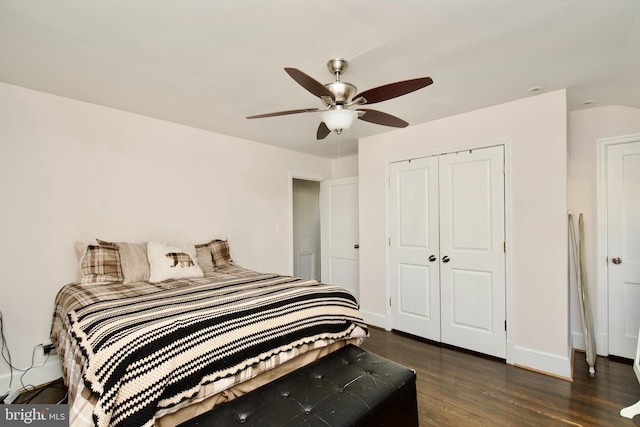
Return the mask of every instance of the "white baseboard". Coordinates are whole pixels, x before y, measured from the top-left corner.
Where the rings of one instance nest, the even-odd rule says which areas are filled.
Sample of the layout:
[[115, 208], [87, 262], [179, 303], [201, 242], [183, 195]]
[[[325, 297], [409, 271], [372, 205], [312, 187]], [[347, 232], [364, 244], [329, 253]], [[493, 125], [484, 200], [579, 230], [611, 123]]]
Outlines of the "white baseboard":
[[[509, 342], [508, 344], [509, 348], [507, 362], [511, 364], [568, 380], [572, 379], [572, 366], [571, 353], [564, 357], [521, 347]], [[384, 329], [389, 330], [387, 323], [387, 317], [376, 313], [360, 310], [365, 322], [370, 325]]]
[[609, 356], [608, 334], [602, 333], [596, 333], [596, 345], [597, 353], [598, 355]]
[[387, 329], [387, 320], [386, 316], [371, 312], [360, 310], [364, 320], [367, 324], [378, 327], [383, 329]]
[[584, 334], [580, 332], [573, 332], [571, 333], [572, 341], [572, 347], [575, 349], [585, 351], [586, 347], [585, 339], [584, 338]]
[[58, 379], [62, 376], [62, 369], [60, 361], [57, 356], [51, 356], [42, 366], [35, 366], [27, 371], [21, 379], [23, 372], [14, 370], [12, 381], [10, 372], [6, 372], [0, 375], [0, 383], [4, 386], [0, 390], [0, 394], [4, 394], [6, 390], [3, 388], [8, 386], [11, 381], [11, 391], [14, 391], [22, 389], [22, 384], [34, 386], [36, 387]]
[[526, 348], [520, 347], [516, 345], [513, 349], [513, 364], [516, 366], [536, 371], [564, 379], [571, 380], [573, 375], [572, 370], [572, 363], [570, 355], [562, 356], [542, 352]]
[[[608, 336], [603, 334], [596, 334], [596, 354], [599, 356], [605, 356], [605, 357], [609, 355], [608, 348]], [[572, 336], [573, 348], [578, 350], [585, 351], [586, 345], [583, 333], [579, 332], [572, 332]]]

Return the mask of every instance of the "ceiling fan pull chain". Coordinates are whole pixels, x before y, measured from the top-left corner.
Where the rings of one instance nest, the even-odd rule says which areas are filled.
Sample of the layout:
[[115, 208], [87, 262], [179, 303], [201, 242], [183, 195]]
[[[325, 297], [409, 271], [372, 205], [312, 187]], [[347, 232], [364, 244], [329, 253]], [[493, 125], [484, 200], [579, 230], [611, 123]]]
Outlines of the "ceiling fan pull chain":
[[341, 133], [339, 134], [338, 135], [338, 152], [339, 156], [338, 161], [338, 170], [342, 169], [341, 168], [341, 143], [342, 137]]

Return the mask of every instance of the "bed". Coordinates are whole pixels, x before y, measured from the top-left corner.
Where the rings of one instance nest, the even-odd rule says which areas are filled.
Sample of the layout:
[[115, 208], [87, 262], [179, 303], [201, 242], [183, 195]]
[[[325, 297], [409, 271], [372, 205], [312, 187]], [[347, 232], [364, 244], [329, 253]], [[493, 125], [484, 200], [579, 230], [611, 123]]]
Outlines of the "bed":
[[[237, 265], [230, 259], [227, 242], [218, 239], [198, 248], [162, 248], [169, 266], [184, 275], [184, 269], [198, 266], [201, 272], [181, 277], [155, 276], [150, 242], [147, 267], [142, 260], [144, 245], [139, 246], [139, 264], [148, 270], [141, 274], [131, 272], [132, 259], [124, 243], [101, 242], [93, 246], [100, 256], [91, 256], [89, 246], [84, 250], [81, 264], [82, 280], [64, 286], [56, 296], [51, 337], [63, 365], [63, 378], [69, 390], [70, 426], [127, 426], [173, 426], [282, 376], [350, 343], [359, 345], [368, 333], [354, 297], [343, 288], [300, 278], [256, 272]], [[99, 268], [88, 269], [85, 264], [98, 264]], [[188, 260], [176, 254], [189, 254]], [[218, 248], [224, 246], [221, 259]]]

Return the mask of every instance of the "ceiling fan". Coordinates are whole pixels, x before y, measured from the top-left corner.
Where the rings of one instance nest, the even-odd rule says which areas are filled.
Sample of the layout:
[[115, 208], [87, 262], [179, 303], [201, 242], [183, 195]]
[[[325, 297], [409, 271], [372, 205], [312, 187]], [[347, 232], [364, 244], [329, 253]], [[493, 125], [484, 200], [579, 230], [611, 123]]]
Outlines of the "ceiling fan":
[[[344, 129], [348, 129], [356, 118], [372, 123], [388, 126], [401, 128], [406, 127], [409, 123], [395, 116], [376, 110], [359, 108], [360, 106], [377, 103], [407, 94], [425, 87], [433, 83], [431, 77], [425, 77], [396, 82], [370, 89], [359, 93], [354, 85], [340, 80], [340, 76], [346, 71], [348, 64], [346, 60], [339, 58], [328, 60], [327, 67], [335, 77], [335, 81], [324, 85], [298, 69], [289, 67], [283, 68], [295, 81], [308, 91], [319, 98], [324, 104], [324, 108], [308, 108], [268, 113], [250, 116], [246, 119], [252, 119], [313, 112], [322, 112], [322, 121], [317, 130], [317, 140], [325, 139], [332, 131], [340, 134]], [[355, 106], [355, 110], [350, 108]]]

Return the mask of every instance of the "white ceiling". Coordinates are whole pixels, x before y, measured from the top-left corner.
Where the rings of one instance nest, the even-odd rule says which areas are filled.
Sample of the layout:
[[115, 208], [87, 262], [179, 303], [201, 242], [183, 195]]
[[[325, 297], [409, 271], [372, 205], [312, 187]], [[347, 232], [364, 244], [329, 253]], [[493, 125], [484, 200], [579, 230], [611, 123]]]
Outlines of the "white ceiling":
[[567, 87], [569, 110], [587, 108], [582, 102], [594, 99], [590, 107], [616, 104], [640, 108], [640, 0], [631, 0], [153, 0], [0, 0], [0, 81], [110, 107], [329, 158], [357, 152], [356, 139], [393, 129], [360, 121], [339, 137], [334, 133], [321, 142], [315, 141], [319, 112], [251, 120], [244, 119], [249, 115], [292, 109], [322, 107], [321, 102], [283, 72], [285, 66], [298, 68], [324, 84], [334, 79], [325, 66], [328, 59], [341, 56], [351, 62], [342, 80], [355, 84], [360, 91], [399, 80], [431, 75], [434, 85], [373, 107], [415, 124], [529, 96], [527, 89], [541, 84], [546, 92]]

